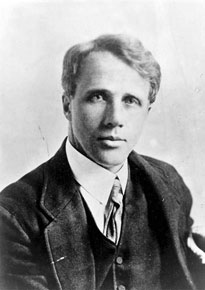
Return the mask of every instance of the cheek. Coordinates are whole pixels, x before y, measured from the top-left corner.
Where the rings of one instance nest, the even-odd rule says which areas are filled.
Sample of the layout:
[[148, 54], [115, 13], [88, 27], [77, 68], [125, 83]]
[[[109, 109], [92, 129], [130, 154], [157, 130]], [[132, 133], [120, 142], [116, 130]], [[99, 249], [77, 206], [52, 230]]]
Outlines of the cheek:
[[79, 112], [74, 114], [74, 125], [76, 129], [76, 130], [81, 131], [81, 133], [87, 134], [92, 132], [93, 131], [98, 128], [99, 120], [100, 119], [98, 113], [97, 115], [96, 111], [85, 109], [87, 108], [82, 108], [78, 111]]
[[128, 130], [130, 138], [133, 140], [137, 139], [139, 136], [144, 126], [144, 122], [145, 124], [147, 114], [143, 114], [141, 115], [135, 116], [137, 115], [135, 115], [131, 117], [131, 115], [129, 121], [130, 121], [129, 126], [129, 130]]

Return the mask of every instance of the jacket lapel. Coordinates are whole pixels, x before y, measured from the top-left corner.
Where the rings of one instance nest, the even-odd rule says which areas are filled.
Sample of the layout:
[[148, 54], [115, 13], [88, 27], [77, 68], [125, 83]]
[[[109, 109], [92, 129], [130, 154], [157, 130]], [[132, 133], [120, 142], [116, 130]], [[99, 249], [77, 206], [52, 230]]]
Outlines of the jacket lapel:
[[[188, 270], [184, 255], [182, 253], [182, 249], [180, 244], [179, 235], [178, 223], [179, 219], [180, 201], [178, 199], [177, 195], [167, 185], [164, 181], [159, 175], [159, 172], [155, 171], [155, 168], [150, 165], [143, 157], [135, 153], [131, 153], [129, 159], [131, 164], [139, 174], [143, 175], [143, 177], [146, 181], [146, 183], [150, 185], [150, 190], [147, 195], [153, 201], [157, 196], [157, 201], [162, 209], [167, 223], [170, 234], [171, 242], [175, 250], [178, 261], [182, 268], [185, 278], [189, 285], [190, 289], [195, 289], [189, 270]], [[153, 207], [156, 203], [156, 200], [154, 200]], [[153, 196], [153, 191], [156, 196]]]
[[95, 288], [95, 275], [94, 260], [90, 244], [90, 240], [88, 234], [87, 218], [79, 190], [79, 186], [75, 181], [68, 163], [63, 144], [61, 148], [53, 158], [49, 161], [45, 171], [46, 177], [46, 181], [43, 195], [41, 201], [41, 206], [46, 213], [52, 218], [52, 222], [48, 226], [45, 231], [45, 236], [54, 272], [58, 281], [59, 287], [61, 289], [76, 289], [80, 290], [93, 289]]

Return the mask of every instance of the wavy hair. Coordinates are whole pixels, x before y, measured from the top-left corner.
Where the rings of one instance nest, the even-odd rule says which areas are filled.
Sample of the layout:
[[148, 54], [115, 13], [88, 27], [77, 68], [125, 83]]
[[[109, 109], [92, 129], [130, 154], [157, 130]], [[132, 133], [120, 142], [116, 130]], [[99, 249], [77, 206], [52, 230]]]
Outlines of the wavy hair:
[[126, 35], [118, 34], [110, 34], [106, 35], [102, 35], [95, 39], [88, 42], [83, 43], [72, 46], [65, 54], [63, 62], [62, 85], [65, 95], [74, 95], [78, 80], [81, 72], [81, 68], [84, 60], [90, 53], [95, 52], [99, 52], [106, 51], [111, 53], [118, 58], [138, 72], [141, 77], [149, 81], [150, 85], [149, 98], [150, 103], [154, 102], [158, 91], [160, 86], [161, 77], [161, 73], [160, 66], [154, 58], [151, 52], [145, 49], [142, 43], [137, 39]]

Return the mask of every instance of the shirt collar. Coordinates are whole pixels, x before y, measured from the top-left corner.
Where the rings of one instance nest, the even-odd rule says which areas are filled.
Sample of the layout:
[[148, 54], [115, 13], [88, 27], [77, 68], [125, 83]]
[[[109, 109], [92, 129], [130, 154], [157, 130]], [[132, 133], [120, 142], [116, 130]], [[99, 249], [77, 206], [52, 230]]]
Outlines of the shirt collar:
[[74, 175], [77, 182], [91, 195], [101, 203], [105, 205], [107, 203], [114, 181], [115, 177], [118, 176], [122, 187], [123, 194], [124, 194], [127, 182], [128, 176], [128, 170], [127, 159], [124, 164], [119, 171], [115, 174], [99, 165], [94, 162], [86, 157], [74, 148], [70, 143], [67, 138], [66, 145], [66, 154], [72, 171]]

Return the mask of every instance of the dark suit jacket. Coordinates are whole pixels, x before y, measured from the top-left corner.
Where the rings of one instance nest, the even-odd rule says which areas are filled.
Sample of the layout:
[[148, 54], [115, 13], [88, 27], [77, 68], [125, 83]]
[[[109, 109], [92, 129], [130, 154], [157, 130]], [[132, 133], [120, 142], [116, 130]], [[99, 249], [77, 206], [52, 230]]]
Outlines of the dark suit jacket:
[[[26, 290], [67, 289], [90, 290], [95, 289], [95, 283], [94, 260], [87, 230], [85, 209], [79, 191], [79, 187], [74, 179], [65, 154], [65, 142], [54, 157], [3, 190], [0, 197], [1, 233], [1, 271], [0, 290]], [[194, 284], [198, 285], [198, 289], [202, 289], [202, 270], [199, 259], [189, 252], [186, 244], [192, 222], [189, 216], [192, 202], [190, 193], [181, 178], [173, 167], [165, 163], [149, 157], [141, 156], [132, 152], [128, 159], [130, 167], [133, 172], [137, 169], [143, 177], [150, 189], [148, 199], [158, 200], [163, 210], [169, 233], [163, 233], [170, 236], [170, 244], [180, 266], [182, 279], [186, 285], [186, 289], [196, 289]], [[172, 272], [176, 267], [167, 260], [167, 269], [163, 269], [164, 277], [172, 277]]]

